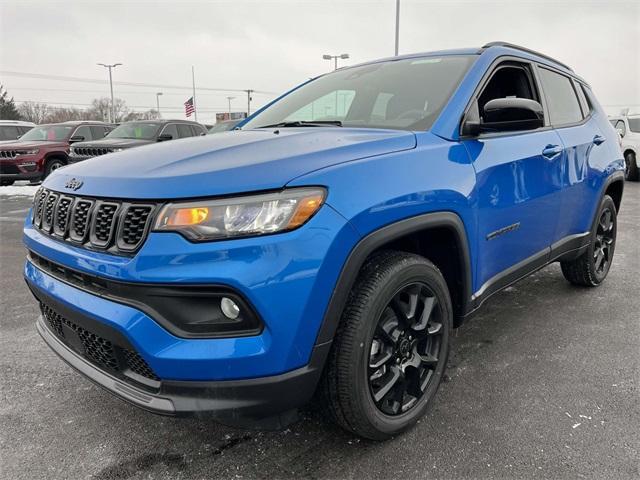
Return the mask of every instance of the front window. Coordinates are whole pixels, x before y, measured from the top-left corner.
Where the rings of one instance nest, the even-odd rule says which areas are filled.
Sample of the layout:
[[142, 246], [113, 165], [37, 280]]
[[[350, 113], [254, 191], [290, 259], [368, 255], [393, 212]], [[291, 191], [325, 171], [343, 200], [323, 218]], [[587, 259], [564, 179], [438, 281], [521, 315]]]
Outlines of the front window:
[[42, 126], [35, 127], [23, 135], [20, 139], [22, 141], [62, 141], [66, 140], [76, 126], [70, 125], [44, 125]]
[[629, 130], [635, 133], [640, 133], [640, 118], [628, 118]]
[[110, 138], [133, 139], [150, 140], [155, 139], [156, 135], [161, 124], [159, 123], [147, 123], [149, 122], [141, 123], [133, 122], [131, 123], [125, 123], [119, 126], [109, 133], [106, 137]]
[[380, 128], [411, 130], [428, 130], [435, 120], [473, 61], [477, 57], [464, 55], [452, 55], [440, 57], [427, 57], [396, 60], [348, 68], [321, 77], [301, 87], [274, 104], [245, 124], [242, 129], [248, 129], [272, 126], [313, 126], [325, 123], [347, 127]]

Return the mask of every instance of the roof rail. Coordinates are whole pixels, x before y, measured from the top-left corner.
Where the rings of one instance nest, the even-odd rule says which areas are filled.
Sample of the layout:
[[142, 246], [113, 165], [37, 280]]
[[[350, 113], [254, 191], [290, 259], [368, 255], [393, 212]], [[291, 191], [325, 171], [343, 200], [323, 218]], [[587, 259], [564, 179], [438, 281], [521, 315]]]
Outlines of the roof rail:
[[574, 72], [572, 68], [564, 63], [557, 60], [545, 54], [514, 44], [506, 42], [500, 41], [495, 41], [486, 44], [482, 46], [482, 49], [499, 46], [504, 47], [515, 49], [538, 56], [544, 58], [560, 65], [572, 72]]

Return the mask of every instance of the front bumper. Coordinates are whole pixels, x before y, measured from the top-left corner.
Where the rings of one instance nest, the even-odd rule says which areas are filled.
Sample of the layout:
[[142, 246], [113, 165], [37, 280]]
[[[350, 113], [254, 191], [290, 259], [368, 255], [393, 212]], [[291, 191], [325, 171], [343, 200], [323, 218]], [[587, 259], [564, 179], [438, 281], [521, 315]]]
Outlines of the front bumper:
[[[67, 363], [92, 381], [116, 396], [138, 407], [157, 414], [176, 416], [195, 415], [212, 417], [224, 423], [235, 425], [248, 425], [266, 421], [276, 426], [288, 422], [283, 415], [307, 403], [313, 394], [321, 373], [323, 362], [330, 344], [314, 348], [310, 363], [304, 367], [280, 375], [251, 379], [228, 381], [181, 381], [163, 380], [136, 384], [134, 376], [128, 378], [122, 375], [119, 368], [107, 369], [96, 364], [97, 355], [92, 355], [56, 332], [42, 315], [36, 322], [37, 330], [47, 345]], [[72, 318], [71, 324], [82, 323], [82, 331], [99, 338], [101, 342], [109, 342], [111, 350], [118, 349], [117, 343], [123, 341], [117, 332], [104, 333], [107, 329], [92, 319], [74, 312], [36, 286], [29, 284], [38, 301], [46, 308]]]
[[19, 161], [14, 159], [12, 160], [8, 160], [0, 161], [0, 179], [7, 180], [32, 180], [41, 177], [42, 173], [39, 167], [39, 162], [35, 159], [27, 159]]
[[59, 301], [123, 334], [162, 379], [196, 381], [237, 380], [278, 375], [301, 368], [309, 363], [326, 308], [346, 257], [358, 237], [350, 225], [331, 208], [325, 205], [303, 228], [283, 234], [206, 243], [192, 243], [175, 233], [152, 233], [134, 257], [124, 257], [78, 247], [43, 234], [33, 227], [28, 216], [24, 231], [24, 241], [28, 250], [53, 263], [80, 273], [110, 281], [132, 284], [165, 285], [212, 285], [225, 286], [241, 295], [255, 309], [264, 326], [259, 334], [224, 338], [186, 338], [163, 327], [153, 312], [110, 296], [101, 295], [55, 278], [28, 260], [25, 265], [25, 279]]

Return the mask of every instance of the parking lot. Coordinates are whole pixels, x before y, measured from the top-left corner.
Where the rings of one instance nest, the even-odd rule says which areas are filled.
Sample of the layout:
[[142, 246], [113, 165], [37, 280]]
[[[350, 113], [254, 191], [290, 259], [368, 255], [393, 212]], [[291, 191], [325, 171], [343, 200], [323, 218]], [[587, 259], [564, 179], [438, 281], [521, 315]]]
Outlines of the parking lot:
[[638, 391], [640, 340], [638, 273], [640, 269], [640, 183], [627, 183], [618, 225], [619, 233], [613, 267], [605, 284], [596, 290], [569, 286], [556, 263], [494, 297], [454, 338], [447, 375], [430, 413], [412, 431], [387, 443], [370, 443], [356, 439], [324, 421], [312, 407], [301, 421], [282, 432], [241, 431], [197, 419], [177, 419], [154, 416], [119, 401], [71, 370], [40, 339], [33, 324], [39, 312], [21, 277], [24, 252], [21, 242], [21, 221], [31, 203], [27, 196], [0, 196], [0, 396], [0, 477], [9, 479], [63, 478], [127, 479], [132, 478], [375, 478], [639, 478], [640, 410]]

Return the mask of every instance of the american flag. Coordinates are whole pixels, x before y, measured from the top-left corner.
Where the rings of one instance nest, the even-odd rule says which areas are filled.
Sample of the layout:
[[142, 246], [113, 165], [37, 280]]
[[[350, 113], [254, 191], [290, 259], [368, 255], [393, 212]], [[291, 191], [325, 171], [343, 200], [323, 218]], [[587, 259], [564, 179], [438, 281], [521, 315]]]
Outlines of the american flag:
[[185, 113], [186, 117], [189, 117], [194, 113], [195, 109], [193, 101], [193, 97], [191, 97], [184, 103], [185, 109]]

